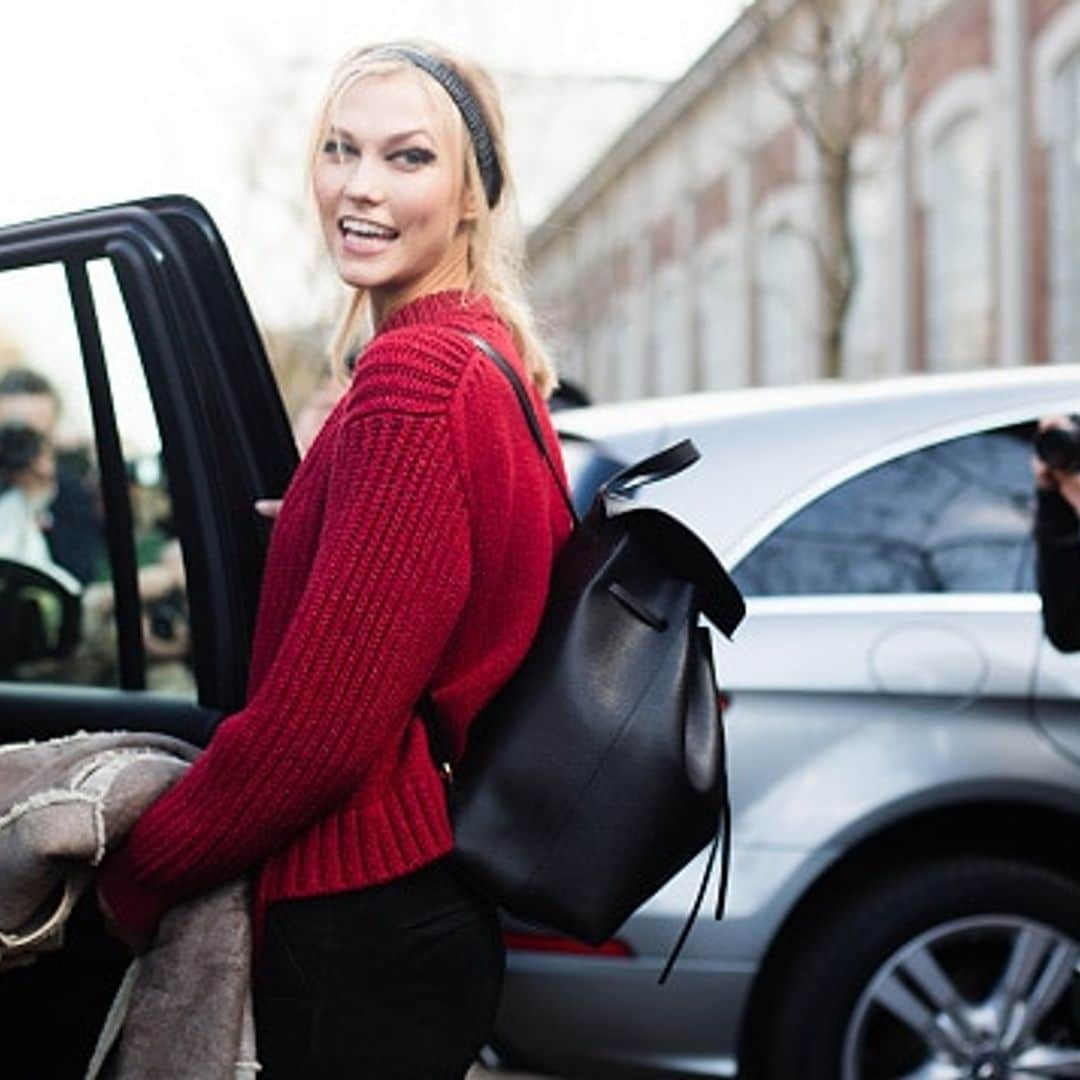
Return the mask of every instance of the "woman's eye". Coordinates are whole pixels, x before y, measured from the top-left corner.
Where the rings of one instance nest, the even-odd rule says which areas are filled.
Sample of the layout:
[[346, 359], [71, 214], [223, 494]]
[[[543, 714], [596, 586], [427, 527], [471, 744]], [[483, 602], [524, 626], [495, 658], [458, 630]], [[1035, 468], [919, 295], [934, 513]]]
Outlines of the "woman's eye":
[[431, 151], [424, 148], [416, 147], [410, 147], [396, 152], [390, 157], [401, 161], [410, 166], [418, 166], [429, 163], [435, 159], [435, 154]]
[[335, 138], [330, 138], [325, 141], [323, 145], [323, 151], [326, 155], [337, 158], [352, 155], [356, 153], [356, 149], [350, 144]]

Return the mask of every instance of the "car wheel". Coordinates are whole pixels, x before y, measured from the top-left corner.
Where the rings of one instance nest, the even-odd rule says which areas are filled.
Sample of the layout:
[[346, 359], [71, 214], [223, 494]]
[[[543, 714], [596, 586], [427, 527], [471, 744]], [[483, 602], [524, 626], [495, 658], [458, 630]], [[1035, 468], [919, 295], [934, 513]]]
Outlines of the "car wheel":
[[772, 1005], [766, 1004], [764, 1075], [769, 1080], [1002, 1080], [1007, 1078], [1080, 1077], [1080, 886], [1058, 873], [1002, 858], [962, 857], [946, 861], [926, 861], [874, 882], [838, 903], [786, 953]]

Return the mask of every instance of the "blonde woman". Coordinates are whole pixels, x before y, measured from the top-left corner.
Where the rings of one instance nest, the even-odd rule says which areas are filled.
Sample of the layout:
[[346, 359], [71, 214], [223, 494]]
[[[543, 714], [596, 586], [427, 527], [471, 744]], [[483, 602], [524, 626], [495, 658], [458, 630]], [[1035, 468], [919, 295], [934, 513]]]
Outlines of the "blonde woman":
[[416, 702], [430, 689], [457, 757], [466, 751], [470, 723], [522, 660], [538, 625], [554, 556], [571, 529], [567, 508], [533, 441], [507, 379], [468, 335], [479, 335], [504, 354], [530, 385], [552, 455], [559, 451], [542, 402], [555, 382], [522, 294], [516, 221], [500, 109], [491, 79], [471, 64], [433, 46], [385, 45], [351, 52], [335, 72], [318, 122], [312, 158], [312, 189], [329, 253], [351, 296], [334, 345], [340, 357], [367, 338], [349, 383], [283, 495], [269, 551], [255, 633], [248, 704], [221, 724], [207, 750], [184, 778], [142, 818], [125, 847], [107, 859], [100, 880], [100, 901], [120, 934], [133, 945], [146, 938], [172, 903], [254, 870], [257, 1028], [266, 1077], [458, 1078], [489, 1036], [505, 959], [494, 909], [456, 873], [444, 785], [433, 763]]

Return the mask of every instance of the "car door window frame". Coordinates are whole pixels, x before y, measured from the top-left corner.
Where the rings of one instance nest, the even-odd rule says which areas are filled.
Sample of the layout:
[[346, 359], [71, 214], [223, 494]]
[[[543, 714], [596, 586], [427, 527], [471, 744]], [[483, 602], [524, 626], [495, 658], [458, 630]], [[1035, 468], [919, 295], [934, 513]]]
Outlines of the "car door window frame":
[[[193, 659], [200, 703], [218, 709], [236, 709], [243, 703], [259, 579], [270, 527], [252, 508], [254, 498], [282, 493], [295, 466], [296, 452], [284, 410], [256, 329], [223, 243], [207, 213], [192, 199], [165, 197], [0, 229], [0, 270], [59, 263], [67, 267], [72, 306], [81, 311], [80, 344], [92, 370], [96, 348], [92, 297], [82, 293], [87, 262], [106, 257], [112, 264], [132, 327], [162, 437], [162, 449], [188, 576], [193, 640]], [[108, 377], [98, 364], [95, 438], [104, 432], [102, 470], [113, 475], [118, 444], [108, 393]], [[125, 622], [138, 601], [133, 545], [130, 550], [117, 549], [118, 605], [126, 589]], [[125, 637], [124, 687], [135, 690], [140, 683], [141, 626]], [[118, 531], [127, 493], [112, 492], [109, 531]]]

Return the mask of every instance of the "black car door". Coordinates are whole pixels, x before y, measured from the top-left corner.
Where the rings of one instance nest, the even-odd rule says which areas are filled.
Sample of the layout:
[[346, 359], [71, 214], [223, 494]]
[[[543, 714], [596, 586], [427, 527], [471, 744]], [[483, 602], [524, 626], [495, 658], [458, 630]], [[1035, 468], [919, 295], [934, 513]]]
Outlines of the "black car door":
[[[252, 511], [254, 498], [281, 494], [296, 463], [295, 447], [263, 347], [222, 240], [206, 212], [190, 199], [168, 196], [0, 229], [0, 337], [11, 320], [16, 348], [7, 366], [46, 375], [62, 403], [55, 429], [43, 433], [53, 443], [57, 477], [53, 502], [33, 519], [49, 552], [45, 566], [23, 568], [18, 547], [0, 533], [0, 569], [0, 634], [7, 633], [0, 673], [0, 743], [46, 738], [82, 730], [156, 730], [206, 744], [219, 717], [242, 704], [259, 581], [270, 525]], [[101, 932], [91, 897], [76, 911], [65, 950], [30, 967], [0, 973], [0, 1024], [5, 1078], [80, 1076], [125, 957]], [[41, 572], [69, 582], [65, 603], [75, 604], [75, 635], [59, 646], [44, 632], [12, 583]], [[0, 425], [24, 423], [5, 415], [23, 399], [0, 396]], [[92, 556], [63, 567], [64, 548]]]

